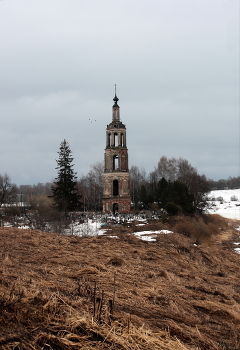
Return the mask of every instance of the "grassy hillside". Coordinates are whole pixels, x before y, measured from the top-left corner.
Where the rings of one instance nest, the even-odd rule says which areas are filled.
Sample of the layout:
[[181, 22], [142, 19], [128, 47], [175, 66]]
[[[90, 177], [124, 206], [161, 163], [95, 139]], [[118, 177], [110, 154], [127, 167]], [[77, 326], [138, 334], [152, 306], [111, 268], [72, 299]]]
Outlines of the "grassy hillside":
[[[240, 348], [240, 256], [232, 250], [232, 244], [240, 232], [235, 230], [239, 223], [215, 219], [215, 231], [212, 222], [211, 231], [215, 234], [210, 238], [202, 239], [198, 246], [193, 244], [196, 240], [195, 234], [188, 234], [188, 230], [193, 230], [193, 223], [182, 218], [178, 218], [169, 223], [153, 222], [147, 225], [149, 229], [171, 229], [173, 233], [159, 235], [156, 242], [148, 242], [140, 240], [130, 233], [140, 229], [137, 226], [114, 228], [107, 233], [119, 238], [104, 236], [85, 238], [44, 233], [37, 231], [23, 230], [12, 228], [0, 228], [0, 311], [0, 348], [4, 350], [91, 349], [162, 350], [215, 349]], [[142, 225], [141, 230], [147, 229]]]

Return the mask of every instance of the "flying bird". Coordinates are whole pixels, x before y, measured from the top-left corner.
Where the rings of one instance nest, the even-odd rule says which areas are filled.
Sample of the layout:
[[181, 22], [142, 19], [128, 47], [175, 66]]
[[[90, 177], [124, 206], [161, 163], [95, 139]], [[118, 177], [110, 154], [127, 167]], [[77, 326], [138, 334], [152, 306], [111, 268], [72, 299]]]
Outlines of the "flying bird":
[[[89, 120], [92, 124], [92, 120], [90, 119]], [[96, 123], [96, 120], [95, 121]]]

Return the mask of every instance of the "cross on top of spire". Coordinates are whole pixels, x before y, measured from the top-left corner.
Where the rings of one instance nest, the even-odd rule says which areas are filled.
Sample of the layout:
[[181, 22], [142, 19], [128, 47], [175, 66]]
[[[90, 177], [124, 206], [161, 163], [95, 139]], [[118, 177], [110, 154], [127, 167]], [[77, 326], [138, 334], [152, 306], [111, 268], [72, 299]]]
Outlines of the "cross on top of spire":
[[119, 100], [116, 94], [116, 83], [115, 86], [115, 98], [114, 96], [113, 100], [115, 103], [116, 106], [118, 101]]

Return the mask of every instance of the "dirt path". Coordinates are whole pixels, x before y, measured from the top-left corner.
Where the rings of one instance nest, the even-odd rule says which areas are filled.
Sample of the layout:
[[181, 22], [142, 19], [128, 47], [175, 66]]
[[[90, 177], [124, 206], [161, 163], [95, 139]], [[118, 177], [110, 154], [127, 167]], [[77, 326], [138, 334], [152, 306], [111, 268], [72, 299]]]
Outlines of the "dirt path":
[[240, 237], [240, 231], [239, 231], [236, 229], [240, 227], [240, 220], [230, 219], [229, 220], [229, 228], [226, 230], [225, 230], [219, 234], [217, 239], [215, 243], [220, 244], [227, 241], [230, 242], [236, 242], [236, 238], [239, 234]]

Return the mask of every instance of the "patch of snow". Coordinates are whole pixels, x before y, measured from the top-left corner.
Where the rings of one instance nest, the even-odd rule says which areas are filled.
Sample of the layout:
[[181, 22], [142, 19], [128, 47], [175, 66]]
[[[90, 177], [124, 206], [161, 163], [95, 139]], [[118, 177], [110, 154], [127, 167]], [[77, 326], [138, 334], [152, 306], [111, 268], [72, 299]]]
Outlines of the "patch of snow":
[[160, 230], [156, 231], [146, 231], [134, 232], [134, 235], [140, 239], [144, 240], [145, 241], [156, 241], [156, 238], [158, 234], [165, 234], [172, 233], [172, 231], [166, 230]]
[[98, 235], [102, 235], [108, 232], [108, 230], [106, 229], [99, 229], [98, 234]]
[[155, 238], [151, 236], [141, 236], [141, 240], [146, 241], [150, 241], [148, 242], [152, 241], [152, 242], [156, 241], [156, 238]]
[[166, 230], [161, 230], [160, 233], [169, 234], [167, 233], [172, 233], [172, 231]]
[[8, 222], [4, 222], [3, 225], [5, 227], [12, 227], [13, 225], [12, 224]]
[[235, 248], [234, 250], [238, 253], [240, 254], [240, 248]]
[[76, 223], [71, 224], [69, 228], [65, 230], [65, 234], [70, 235], [74, 235], [82, 237], [91, 236], [97, 236], [99, 233], [100, 223], [94, 221], [89, 219], [87, 222], [82, 224]]
[[[210, 214], [218, 214], [222, 216], [227, 218], [238, 219], [240, 220], [240, 189], [232, 189], [228, 190], [219, 190], [211, 191], [208, 196], [209, 200], [209, 204], [211, 204], [212, 208], [207, 211]], [[234, 196], [237, 200], [231, 200]], [[222, 201], [217, 199], [222, 198]]]

